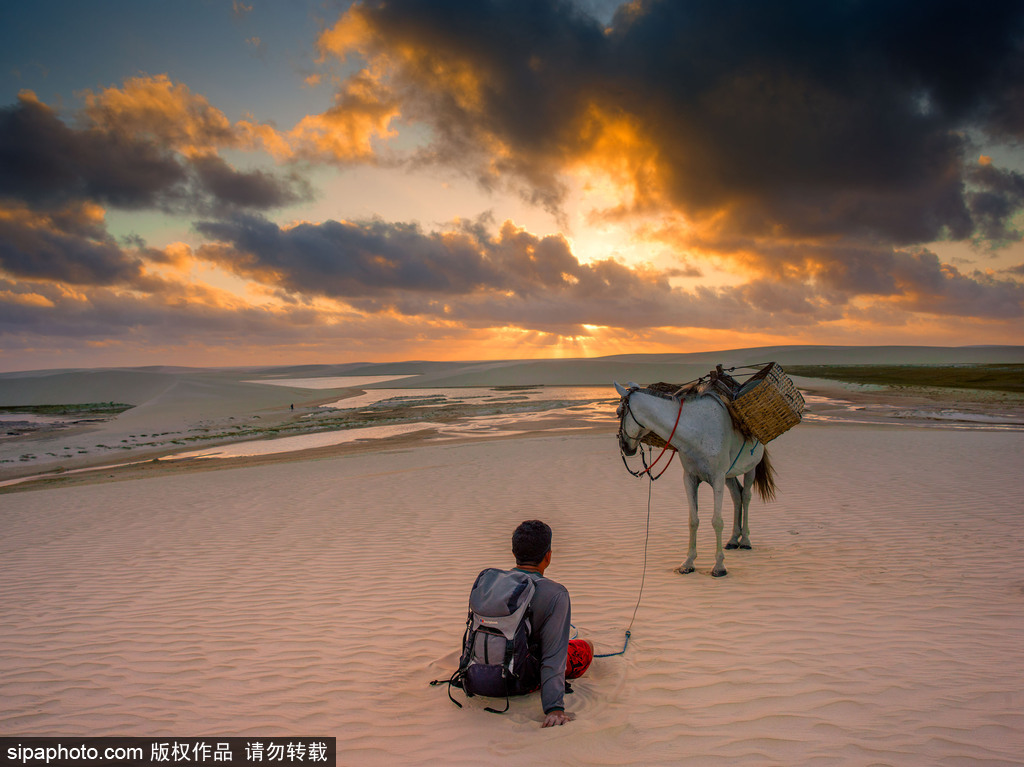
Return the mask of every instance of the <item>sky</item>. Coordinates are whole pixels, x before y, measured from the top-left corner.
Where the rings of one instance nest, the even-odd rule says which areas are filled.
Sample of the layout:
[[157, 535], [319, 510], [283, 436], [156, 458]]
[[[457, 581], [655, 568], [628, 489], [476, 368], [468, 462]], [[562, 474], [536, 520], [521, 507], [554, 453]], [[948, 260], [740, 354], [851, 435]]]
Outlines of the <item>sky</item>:
[[0, 7], [0, 370], [151, 365], [275, 365], [423, 359], [517, 359], [701, 351], [781, 344], [1024, 345], [1024, 6], [1021, 2], [672, 0], [356, 0], [220, 0], [37, 2]]

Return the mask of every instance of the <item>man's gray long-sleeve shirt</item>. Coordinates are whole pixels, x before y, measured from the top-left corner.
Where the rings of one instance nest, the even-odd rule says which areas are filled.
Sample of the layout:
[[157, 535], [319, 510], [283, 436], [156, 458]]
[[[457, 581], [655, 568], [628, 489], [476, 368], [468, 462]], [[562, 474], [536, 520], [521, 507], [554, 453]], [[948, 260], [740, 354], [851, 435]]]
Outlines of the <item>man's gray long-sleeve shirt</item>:
[[519, 570], [528, 574], [534, 579], [536, 589], [532, 602], [532, 636], [539, 640], [541, 667], [540, 671], [542, 704], [545, 715], [553, 710], [564, 710], [565, 675], [570, 631], [571, 609], [569, 593], [564, 586], [535, 572]]

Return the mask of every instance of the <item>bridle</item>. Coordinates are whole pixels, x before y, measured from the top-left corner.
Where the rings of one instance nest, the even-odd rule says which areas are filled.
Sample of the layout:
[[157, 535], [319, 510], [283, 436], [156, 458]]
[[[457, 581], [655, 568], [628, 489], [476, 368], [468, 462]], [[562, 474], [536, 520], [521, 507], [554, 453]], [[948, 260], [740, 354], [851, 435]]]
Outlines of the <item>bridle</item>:
[[[671, 464], [671, 458], [666, 465], [656, 476], [652, 472], [667, 451], [677, 452], [671, 443], [679, 423], [683, 406], [685, 401], [682, 397], [678, 397], [679, 407], [673, 428], [660, 454], [649, 466], [640, 443], [641, 436], [652, 431], [641, 423], [633, 413], [630, 407], [630, 397], [640, 389], [632, 386], [622, 398], [617, 411], [620, 421], [617, 436], [620, 448], [620, 456], [627, 471], [633, 476], [639, 478], [647, 474], [652, 481], [661, 477]], [[636, 436], [644, 469], [640, 471], [633, 471], [627, 463], [625, 421], [627, 414], [640, 429]], [[635, 449], [630, 455], [635, 454]]]
[[625, 447], [625, 418], [628, 415], [640, 429], [637, 433], [637, 441], [644, 434], [646, 429], [633, 414], [629, 406], [631, 395], [639, 389], [631, 388], [622, 396], [616, 414], [619, 419], [619, 428], [617, 433], [617, 437], [620, 445], [620, 452], [624, 455], [634, 455], [636, 451], [635, 447], [632, 453], [627, 453]]

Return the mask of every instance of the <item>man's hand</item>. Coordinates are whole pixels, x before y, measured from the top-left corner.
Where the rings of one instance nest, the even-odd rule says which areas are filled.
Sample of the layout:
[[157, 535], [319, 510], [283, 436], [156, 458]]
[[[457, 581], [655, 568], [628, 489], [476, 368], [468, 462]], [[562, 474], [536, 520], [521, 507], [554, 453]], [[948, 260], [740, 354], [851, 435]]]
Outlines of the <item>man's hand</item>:
[[545, 727], [560, 726], [572, 721], [575, 719], [575, 714], [563, 711], [555, 710], [547, 714], [542, 726]]

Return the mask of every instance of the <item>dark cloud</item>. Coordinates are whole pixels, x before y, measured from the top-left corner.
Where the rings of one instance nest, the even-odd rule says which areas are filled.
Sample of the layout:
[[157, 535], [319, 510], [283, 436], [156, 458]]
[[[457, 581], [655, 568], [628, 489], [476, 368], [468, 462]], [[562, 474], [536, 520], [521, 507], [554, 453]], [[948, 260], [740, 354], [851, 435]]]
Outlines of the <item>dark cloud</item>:
[[407, 113], [434, 126], [436, 159], [473, 168], [487, 185], [518, 177], [536, 202], [555, 208], [565, 196], [557, 174], [597, 148], [607, 120], [631, 126], [656, 162], [656, 174], [638, 166], [634, 181], [646, 200], [657, 198], [695, 219], [725, 212], [724, 225], [746, 233], [796, 237], [841, 235], [881, 239], [898, 246], [946, 238], [1006, 236], [1008, 218], [1022, 207], [1018, 194], [970, 171], [970, 132], [999, 139], [1024, 137], [1024, 110], [1019, 106], [1024, 80], [1024, 6], [1012, 0], [998, 0], [981, 7], [961, 0], [929, 3], [901, 0], [850, 3], [641, 0], [622, 5], [607, 32], [597, 20], [568, 2], [374, 0], [354, 6], [371, 31], [364, 52], [388, 58]]
[[307, 183], [294, 174], [286, 179], [261, 170], [248, 172], [238, 171], [217, 155], [207, 155], [193, 159], [191, 164], [196, 172], [201, 187], [219, 203], [240, 208], [263, 210], [279, 207], [310, 198], [311, 192]]
[[239, 215], [227, 220], [198, 223], [197, 230], [218, 243], [201, 249], [198, 255], [248, 277], [298, 293], [341, 299], [366, 312], [396, 311], [409, 316], [424, 315], [470, 323], [507, 324], [540, 329], [578, 329], [581, 324], [614, 324], [620, 322], [652, 324], [689, 323], [686, 300], [671, 288], [665, 275], [631, 268], [610, 259], [584, 265], [573, 255], [566, 240], [559, 236], [539, 237], [507, 223], [494, 235], [482, 225], [468, 225], [450, 232], [424, 232], [419, 226], [375, 221], [356, 223], [327, 222], [284, 228], [262, 218]]
[[141, 272], [139, 259], [123, 251], [95, 218], [89, 216], [87, 208], [70, 207], [51, 215], [36, 214], [26, 209], [10, 211], [0, 217], [0, 271], [13, 276], [39, 280], [50, 280], [77, 285], [108, 285], [129, 283], [137, 279]]
[[995, 279], [988, 275], [976, 272], [972, 275], [963, 274], [953, 267], [942, 263], [935, 254], [925, 250], [918, 253], [898, 253], [893, 268], [894, 278], [901, 287], [901, 305], [911, 311], [934, 314], [997, 319], [1015, 319], [1024, 317], [1024, 285], [1014, 282]]
[[1021, 232], [1013, 224], [1012, 218], [1024, 205], [1024, 175], [1011, 171], [999, 169], [990, 165], [983, 165], [977, 167], [968, 177], [973, 189], [968, 196], [968, 205], [977, 224], [977, 236], [980, 241], [985, 241], [998, 245], [1021, 239]]
[[[580, 145], [580, 118], [592, 94], [587, 83], [599, 84], [591, 68], [607, 65], [603, 33], [593, 18], [568, 3], [531, 0], [519, 3], [483, 2], [432, 2], [414, 0], [394, 6], [378, 2], [360, 8], [371, 22], [377, 52], [401, 51], [402, 62], [392, 83], [401, 96], [405, 113], [414, 118], [430, 122], [437, 140], [417, 159], [466, 168], [486, 187], [502, 186], [511, 175], [527, 182], [521, 190], [525, 198], [554, 211], [566, 191], [558, 175], [561, 162], [574, 156]], [[498, 137], [515, 151], [495, 155], [492, 137]]]
[[739, 291], [753, 305], [770, 311], [781, 289], [796, 300], [787, 301], [787, 313], [805, 314], [811, 308], [822, 318], [832, 315], [834, 307], [849, 310], [851, 302], [858, 297], [877, 299], [907, 311], [998, 319], [1009, 319], [1024, 316], [1024, 287], [1013, 281], [978, 272], [965, 274], [952, 265], [942, 263], [937, 254], [925, 248], [902, 249], [881, 243], [872, 243], [849, 239], [822, 244], [764, 243], [734, 237], [727, 245], [730, 252], [749, 253], [756, 248], [757, 254], [747, 256], [759, 272], [776, 276], [755, 278]]
[[86, 199], [123, 208], [140, 208], [157, 206], [171, 192], [182, 185], [187, 177], [184, 167], [172, 154], [145, 140], [134, 140], [104, 131], [71, 128], [64, 124], [51, 109], [31, 96], [22, 94], [16, 105], [0, 109], [0, 196], [15, 198], [35, 205], [60, 206], [71, 200]]
[[512, 293], [521, 296], [570, 293], [585, 299], [611, 298], [615, 292], [643, 293], [652, 289], [669, 290], [663, 275], [646, 275], [611, 260], [588, 264], [579, 263], [562, 236], [538, 237], [507, 222], [496, 236], [482, 226], [470, 225], [454, 231], [424, 232], [418, 225], [374, 221], [355, 223], [328, 221], [317, 224], [302, 223], [287, 229], [259, 216], [237, 215], [229, 219], [196, 223], [197, 230], [208, 238], [231, 246], [204, 248], [203, 254], [242, 274], [265, 280], [271, 277], [285, 288], [298, 292], [347, 299], [386, 298], [400, 292], [429, 294], [439, 299], [479, 292]]
[[239, 215], [230, 219], [196, 223], [197, 230], [208, 238], [231, 243], [230, 250], [207, 249], [207, 256], [220, 260], [235, 270], [262, 279], [274, 274], [281, 286], [296, 292], [347, 298], [397, 290], [435, 293], [442, 295], [467, 293], [496, 281], [495, 272], [473, 246], [472, 238], [458, 233], [446, 241], [439, 236], [423, 234], [418, 226], [375, 221], [360, 225], [330, 221], [317, 224], [300, 224], [287, 230], [263, 218]]
[[507, 223], [494, 235], [482, 225], [469, 225], [454, 231], [428, 233], [413, 225], [382, 222], [301, 224], [286, 230], [264, 219], [237, 215], [234, 219], [197, 224], [198, 231], [220, 243], [200, 250], [200, 256], [218, 263], [242, 275], [298, 293], [341, 299], [366, 313], [397, 312], [404, 315], [433, 317], [470, 324], [508, 324], [522, 327], [579, 332], [581, 324], [610, 324], [614, 322], [664, 322], [668, 316], [658, 309], [670, 309], [670, 320], [684, 317], [665, 276], [636, 270], [611, 260], [582, 265], [561, 236], [539, 237]]
[[940, 262], [935, 253], [849, 246], [842, 248], [807, 247], [797, 255], [783, 247], [768, 255], [777, 259], [780, 276], [757, 278], [738, 288], [683, 290], [669, 284], [669, 274], [610, 260], [581, 263], [561, 236], [539, 237], [507, 223], [495, 234], [480, 223], [445, 232], [424, 232], [419, 226], [382, 222], [301, 224], [287, 229], [260, 217], [238, 215], [230, 219], [198, 223], [198, 231], [215, 242], [199, 250], [199, 255], [246, 277], [296, 293], [340, 299], [362, 311], [446, 319], [470, 325], [505, 325], [577, 335], [584, 324], [626, 328], [792, 326], [839, 320], [855, 296], [872, 296], [911, 311], [1002, 319], [1024, 315], [1024, 285], [979, 274], [966, 275]]
[[132, 132], [116, 122], [116, 115], [105, 115], [101, 126], [70, 127], [31, 94], [21, 94], [17, 104], [0, 109], [0, 196], [45, 208], [59, 208], [72, 201], [87, 200], [124, 209], [160, 208], [165, 209], [202, 210], [225, 208], [269, 209], [310, 198], [309, 186], [295, 173], [283, 177], [264, 171], [238, 171], [217, 155], [205, 154], [190, 156], [176, 152], [171, 141], [149, 131]]
[[271, 310], [261, 307], [222, 306], [206, 301], [184, 301], [176, 294], [138, 294], [100, 287], [81, 292], [70, 293], [55, 285], [16, 282], [0, 279], [0, 335], [5, 338], [5, 349], [17, 339], [36, 339], [26, 345], [38, 344], [40, 338], [67, 339], [79, 342], [93, 340], [115, 343], [134, 341], [140, 346], [190, 345], [200, 338], [204, 345], [234, 347], [240, 337], [249, 338], [251, 343], [293, 343], [317, 327], [317, 333], [329, 333], [320, 314], [305, 307]]

